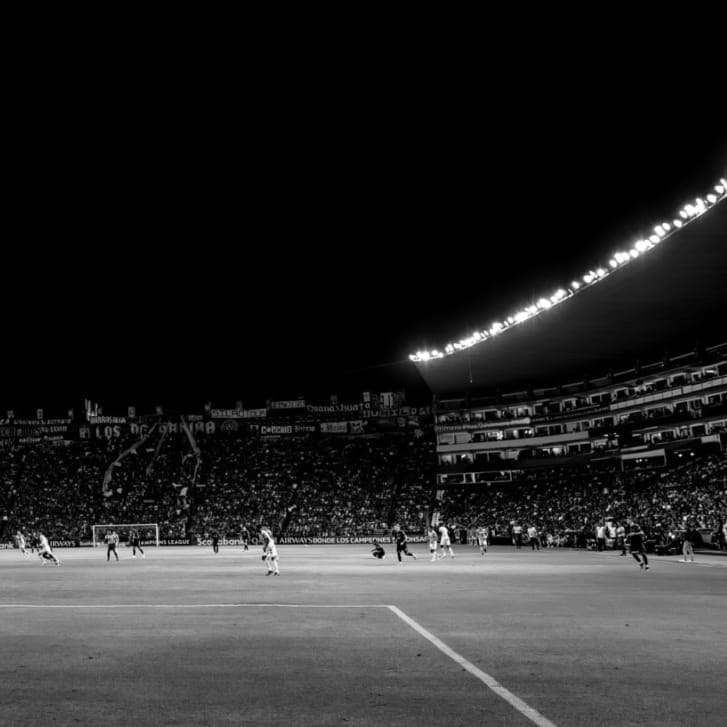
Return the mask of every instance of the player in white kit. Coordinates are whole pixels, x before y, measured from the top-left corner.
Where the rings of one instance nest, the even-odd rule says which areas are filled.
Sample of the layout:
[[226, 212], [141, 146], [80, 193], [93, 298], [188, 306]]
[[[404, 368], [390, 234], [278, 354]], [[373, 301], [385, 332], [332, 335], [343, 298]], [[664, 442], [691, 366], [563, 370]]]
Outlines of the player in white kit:
[[437, 561], [437, 556], [438, 536], [436, 530], [431, 526], [428, 531], [428, 536], [429, 548], [431, 555], [431, 562]]
[[447, 549], [451, 558], [454, 558], [454, 554], [451, 547], [450, 537], [448, 528], [444, 524], [439, 527], [440, 539], [440, 558], [446, 557], [445, 547]]
[[26, 558], [30, 557], [30, 555], [26, 549], [26, 541], [24, 536], [21, 531], [17, 531], [15, 538], [19, 549]]
[[263, 541], [263, 558], [266, 562], [268, 570], [267, 575], [279, 575], [278, 554], [272, 533], [269, 528], [261, 527], [259, 532]]
[[479, 546], [481, 555], [484, 555], [487, 551], [487, 544], [489, 533], [487, 526], [479, 526], [476, 531], [477, 539]]
[[48, 539], [44, 534], [40, 533], [39, 536], [39, 552], [38, 554], [41, 559], [41, 564], [44, 565], [46, 560], [52, 560], [60, 568], [61, 563], [52, 552]]

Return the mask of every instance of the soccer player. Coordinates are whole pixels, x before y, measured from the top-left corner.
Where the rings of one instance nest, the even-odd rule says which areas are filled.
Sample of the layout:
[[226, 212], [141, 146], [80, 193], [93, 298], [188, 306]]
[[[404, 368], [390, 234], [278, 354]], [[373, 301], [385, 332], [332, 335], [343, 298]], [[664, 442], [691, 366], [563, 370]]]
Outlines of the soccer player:
[[454, 558], [454, 554], [452, 550], [451, 545], [450, 539], [449, 530], [446, 525], [442, 524], [439, 528], [440, 540], [440, 558], [446, 557], [445, 547], [449, 552], [449, 554], [452, 559]]
[[60, 567], [61, 563], [52, 552], [51, 547], [47, 538], [43, 533], [39, 533], [39, 550], [38, 554], [41, 560], [41, 564], [45, 566], [45, 560], [50, 560], [55, 562], [56, 566]]
[[416, 555], [408, 551], [407, 541], [407, 537], [405, 533], [398, 524], [393, 527], [393, 533], [396, 545], [398, 562], [402, 564], [401, 554], [403, 553], [408, 556], [413, 557], [416, 561]]
[[259, 532], [263, 542], [263, 552], [264, 554], [262, 559], [266, 561], [268, 571], [266, 575], [279, 575], [278, 554], [272, 533], [268, 527], [261, 527]]
[[118, 537], [114, 531], [107, 531], [104, 540], [107, 545], [107, 562], [110, 561], [110, 556], [112, 552], [115, 556], [116, 561], [119, 561], [119, 557], [117, 552], [116, 547], [118, 543]]
[[219, 533], [215, 531], [212, 535], [212, 543], [213, 551], [216, 555], [219, 551]]
[[527, 529], [530, 544], [533, 551], [540, 550], [540, 545], [539, 534], [534, 524], [531, 524]]
[[249, 551], [249, 546], [250, 534], [248, 528], [244, 525], [241, 532], [241, 537], [243, 544], [243, 551]]
[[484, 555], [487, 551], [487, 544], [489, 533], [487, 526], [482, 525], [477, 528], [476, 532], [477, 540], [480, 550], [481, 555]]
[[374, 547], [371, 552], [374, 557], [378, 559], [385, 559], [385, 551], [378, 541], [378, 540], [374, 539], [373, 542]]
[[630, 531], [628, 537], [630, 545], [630, 550], [632, 555], [639, 565], [642, 570], [649, 570], [648, 559], [645, 551], [644, 540], [644, 533], [636, 522], [632, 522], [630, 526]]
[[437, 559], [437, 554], [438, 538], [437, 531], [431, 526], [428, 531], [428, 536], [429, 548], [431, 555], [431, 562], [435, 562]]
[[619, 524], [616, 529], [616, 540], [617, 546], [621, 548], [621, 556], [627, 556], [626, 547], [626, 533], [625, 528], [623, 524]]
[[21, 531], [18, 530], [15, 537], [18, 547], [21, 552], [27, 559], [30, 555], [26, 549], [26, 543], [25, 538]]
[[142, 558], [146, 558], [144, 552], [140, 544], [140, 539], [139, 534], [136, 530], [132, 528], [129, 534], [129, 540], [132, 547], [132, 558], [136, 558], [136, 550], [138, 549], [142, 556]]
[[687, 524], [686, 529], [682, 537], [683, 545], [682, 543], [683, 562], [687, 562], [688, 556], [694, 563], [694, 545], [698, 538], [698, 534], [691, 525]]

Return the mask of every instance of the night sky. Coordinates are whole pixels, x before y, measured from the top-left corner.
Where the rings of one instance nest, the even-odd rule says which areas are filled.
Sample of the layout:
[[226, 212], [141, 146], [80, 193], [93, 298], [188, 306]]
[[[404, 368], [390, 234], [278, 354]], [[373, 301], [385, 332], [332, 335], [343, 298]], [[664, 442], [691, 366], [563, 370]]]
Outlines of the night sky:
[[355, 80], [334, 87], [277, 89], [267, 104], [206, 98], [193, 107], [151, 92], [131, 105], [102, 101], [94, 116], [78, 119], [71, 109], [58, 126], [28, 129], [34, 142], [20, 155], [17, 180], [8, 200], [14, 223], [6, 229], [4, 274], [5, 326], [0, 406], [31, 413], [37, 405], [59, 414], [87, 396], [122, 414], [127, 404], [198, 409], [208, 399], [221, 406], [298, 396], [356, 398], [363, 391], [406, 387], [411, 396], [427, 394], [407, 355], [421, 347], [439, 346], [505, 315], [595, 266], [708, 188], [727, 170], [727, 127], [714, 94], [696, 94], [680, 104], [664, 102], [666, 87], [639, 76], [626, 88], [604, 78], [560, 83], [549, 68], [513, 82], [489, 71], [476, 83], [431, 76], [379, 86]]

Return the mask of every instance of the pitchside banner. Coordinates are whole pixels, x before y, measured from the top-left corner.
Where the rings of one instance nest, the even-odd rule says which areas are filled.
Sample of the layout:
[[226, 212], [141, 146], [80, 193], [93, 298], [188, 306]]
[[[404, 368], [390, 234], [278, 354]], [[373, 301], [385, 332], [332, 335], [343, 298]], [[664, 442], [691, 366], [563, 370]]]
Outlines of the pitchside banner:
[[[392, 537], [388, 536], [373, 536], [343, 537], [327, 537], [283, 536], [276, 539], [276, 543], [283, 545], [301, 544], [305, 545], [324, 544], [371, 544], [375, 538], [380, 543], [392, 544], [394, 542]], [[246, 543], [240, 539], [219, 539], [219, 545], [243, 546]], [[407, 536], [408, 543], [423, 543], [428, 542], [427, 536]], [[212, 546], [211, 538], [197, 540], [197, 546]], [[249, 545], [257, 545], [255, 537], [248, 542]], [[165, 541], [160, 541], [163, 545]]]

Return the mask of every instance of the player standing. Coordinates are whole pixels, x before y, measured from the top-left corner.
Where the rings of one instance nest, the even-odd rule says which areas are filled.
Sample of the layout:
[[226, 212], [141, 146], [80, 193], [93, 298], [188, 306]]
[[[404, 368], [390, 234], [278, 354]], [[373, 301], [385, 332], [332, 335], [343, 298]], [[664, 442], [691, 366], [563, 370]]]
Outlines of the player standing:
[[39, 533], [39, 543], [38, 554], [41, 559], [41, 564], [45, 566], [45, 560], [51, 560], [55, 562], [56, 566], [60, 567], [61, 563], [52, 552], [51, 547], [47, 538], [43, 533]]
[[215, 531], [212, 535], [212, 544], [213, 552], [216, 554], [220, 553], [219, 552], [219, 533]]
[[130, 545], [132, 546], [132, 558], [136, 558], [136, 550], [138, 549], [142, 556], [142, 558], [145, 558], [145, 554], [140, 544], [140, 539], [138, 531], [132, 528], [130, 531], [129, 536]]
[[250, 534], [248, 528], [244, 525], [241, 532], [241, 537], [243, 544], [243, 550], [248, 552], [249, 546]]
[[437, 560], [437, 556], [438, 536], [436, 530], [431, 525], [428, 531], [428, 536], [429, 548], [431, 556], [431, 562], [435, 562]]
[[487, 551], [487, 546], [488, 542], [489, 532], [487, 526], [482, 525], [477, 528], [476, 532], [477, 540], [480, 550], [481, 555], [484, 555]]
[[118, 542], [118, 537], [114, 531], [107, 531], [104, 540], [107, 545], [107, 562], [110, 561], [110, 556], [112, 552], [115, 556], [116, 561], [119, 562], [119, 557], [116, 549]]
[[268, 571], [266, 575], [279, 575], [278, 554], [272, 533], [269, 528], [261, 527], [259, 532], [263, 540], [263, 560], [265, 560], [267, 565]]
[[405, 533], [398, 524], [393, 527], [393, 533], [396, 545], [398, 562], [402, 564], [401, 554], [403, 553], [408, 556], [413, 557], [416, 561], [416, 555], [408, 551], [407, 541], [407, 537]]
[[446, 557], [445, 547], [449, 552], [449, 554], [452, 559], [454, 559], [454, 554], [452, 550], [451, 545], [450, 539], [449, 530], [443, 523], [439, 528], [440, 540], [440, 558]]

